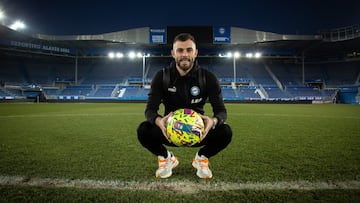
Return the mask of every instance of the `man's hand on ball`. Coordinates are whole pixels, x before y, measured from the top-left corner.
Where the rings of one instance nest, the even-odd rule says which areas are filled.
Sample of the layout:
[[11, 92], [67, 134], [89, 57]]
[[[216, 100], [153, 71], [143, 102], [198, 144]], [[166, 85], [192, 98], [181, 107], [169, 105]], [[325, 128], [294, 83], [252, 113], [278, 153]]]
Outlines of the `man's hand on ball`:
[[163, 117], [158, 117], [155, 119], [155, 123], [161, 130], [164, 136], [168, 141], [169, 143], [171, 142], [167, 133], [166, 127], [166, 123], [168, 119], [173, 113], [174, 112], [170, 112], [170, 113]]
[[212, 129], [215, 124], [215, 120], [214, 119], [204, 115], [200, 115], [201, 118], [203, 119], [204, 123], [205, 126], [204, 131], [200, 139], [200, 142], [204, 139], [210, 130], [211, 129]]

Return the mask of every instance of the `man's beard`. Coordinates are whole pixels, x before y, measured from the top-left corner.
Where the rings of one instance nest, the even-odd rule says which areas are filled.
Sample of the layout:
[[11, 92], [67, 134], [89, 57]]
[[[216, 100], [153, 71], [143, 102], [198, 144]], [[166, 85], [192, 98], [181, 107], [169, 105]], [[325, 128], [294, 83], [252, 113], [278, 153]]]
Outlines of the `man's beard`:
[[192, 59], [188, 58], [190, 59], [185, 58], [183, 59], [181, 59], [177, 60], [177, 66], [182, 70], [185, 72], [192, 68], [194, 63]]

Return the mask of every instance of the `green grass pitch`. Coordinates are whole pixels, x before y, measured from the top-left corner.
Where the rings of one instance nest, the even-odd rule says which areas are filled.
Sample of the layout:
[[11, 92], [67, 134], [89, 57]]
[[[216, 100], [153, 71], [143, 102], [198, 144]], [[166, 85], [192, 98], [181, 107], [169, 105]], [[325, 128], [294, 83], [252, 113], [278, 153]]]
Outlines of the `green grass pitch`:
[[[143, 190], [139, 189], [120, 190], [89, 188], [68, 188], [45, 186], [27, 186], [2, 183], [0, 187], [0, 202], [133, 202], [137, 201], [146, 202], [166, 201], [171, 202], [245, 202], [270, 202], [289, 201], [300, 202], [327, 201], [354, 202], [360, 200], [360, 189], [334, 189], [319, 188], [314, 190], [272, 189], [263, 190], [247, 189], [202, 190], [193, 193], [184, 193], [161, 186], [162, 183], [190, 183], [214, 187], [218, 184], [255, 183], [328, 182], [360, 182], [360, 105], [270, 104], [226, 104], [228, 111], [228, 122], [233, 130], [233, 140], [228, 147], [210, 160], [214, 177], [210, 180], [199, 180], [190, 162], [199, 148], [168, 148], [179, 157], [180, 164], [173, 172], [173, 176], [165, 180], [155, 179], [155, 171], [157, 167], [156, 157], [139, 145], [136, 135], [136, 127], [145, 119], [144, 114], [145, 103], [1, 103], [0, 108], [0, 177], [15, 177], [61, 179], [71, 180], [78, 179], [109, 181], [117, 180], [126, 183], [156, 183], [160, 185], [158, 189]], [[211, 108], [207, 103], [206, 114], [212, 116]]]

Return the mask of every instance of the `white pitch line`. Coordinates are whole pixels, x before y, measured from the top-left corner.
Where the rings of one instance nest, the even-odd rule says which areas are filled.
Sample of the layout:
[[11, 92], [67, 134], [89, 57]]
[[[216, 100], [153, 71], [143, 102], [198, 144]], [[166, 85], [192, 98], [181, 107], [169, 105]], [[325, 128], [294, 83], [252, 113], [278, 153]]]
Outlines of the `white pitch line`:
[[36, 186], [52, 188], [79, 188], [102, 189], [125, 190], [144, 190], [148, 191], [153, 190], [158, 190], [185, 193], [195, 193], [201, 191], [217, 191], [240, 190], [320, 190], [345, 189], [360, 190], [360, 181], [328, 181], [320, 182], [300, 181], [296, 181], [264, 182], [265, 183], [257, 182], [247, 182], [241, 183], [221, 182], [201, 181], [197, 182], [187, 181], [172, 181], [162, 182], [161, 180], [152, 182], [121, 181], [119, 180], [103, 180], [105, 181], [86, 179], [63, 179], [41, 178], [29, 178], [18, 176], [0, 176], [0, 185], [31, 186]]

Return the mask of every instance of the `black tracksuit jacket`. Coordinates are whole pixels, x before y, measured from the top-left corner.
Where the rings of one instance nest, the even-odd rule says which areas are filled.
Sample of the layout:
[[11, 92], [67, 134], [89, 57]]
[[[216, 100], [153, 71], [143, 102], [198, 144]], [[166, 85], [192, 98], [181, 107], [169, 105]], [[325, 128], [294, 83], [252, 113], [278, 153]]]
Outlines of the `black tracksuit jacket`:
[[220, 86], [218, 80], [215, 75], [206, 69], [202, 69], [202, 73], [204, 76], [206, 81], [204, 87], [201, 87], [198, 74], [200, 67], [196, 61], [194, 66], [190, 72], [184, 76], [180, 76], [173, 61], [168, 68], [170, 72], [170, 76], [169, 87], [164, 87], [163, 70], [159, 70], [152, 79], [150, 93], [149, 91], [145, 114], [146, 118], [149, 122], [154, 123], [156, 117], [163, 116], [158, 113], [161, 102], [165, 107], [164, 116], [180, 108], [190, 108], [201, 114], [204, 114], [204, 106], [207, 101], [211, 104], [213, 111], [213, 116], [218, 119], [217, 125], [223, 124], [227, 118], [227, 112], [224, 104]]

